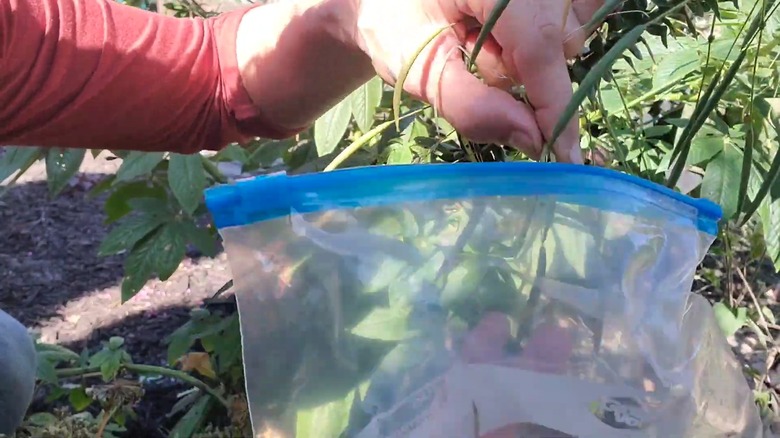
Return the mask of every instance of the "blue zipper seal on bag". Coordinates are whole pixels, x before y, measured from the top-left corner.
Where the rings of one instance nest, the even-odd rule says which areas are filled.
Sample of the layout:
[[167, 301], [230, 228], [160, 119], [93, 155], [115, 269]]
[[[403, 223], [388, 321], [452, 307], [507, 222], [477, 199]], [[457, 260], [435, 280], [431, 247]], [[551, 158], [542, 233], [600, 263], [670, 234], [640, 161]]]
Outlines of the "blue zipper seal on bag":
[[210, 188], [205, 193], [206, 203], [218, 228], [234, 227], [283, 217], [296, 213], [307, 213], [337, 209], [384, 206], [450, 199], [455, 200], [486, 196], [521, 197], [550, 195], [558, 201], [642, 217], [655, 216], [685, 226], [692, 226], [705, 233], [716, 235], [722, 214], [720, 206], [708, 200], [694, 198], [641, 178], [601, 167], [558, 163], [514, 162], [390, 165], [348, 168], [334, 171], [292, 175], [282, 173], [256, 177]]

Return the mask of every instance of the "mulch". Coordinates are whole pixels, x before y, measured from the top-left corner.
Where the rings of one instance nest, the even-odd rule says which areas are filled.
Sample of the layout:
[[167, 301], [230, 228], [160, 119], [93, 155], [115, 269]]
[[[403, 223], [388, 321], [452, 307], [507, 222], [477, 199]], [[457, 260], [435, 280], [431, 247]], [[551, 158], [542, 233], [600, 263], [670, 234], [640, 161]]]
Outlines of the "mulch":
[[[124, 304], [119, 302], [124, 256], [98, 257], [99, 244], [110, 230], [102, 210], [104, 197], [87, 197], [89, 185], [78, 181], [96, 181], [109, 173], [81, 173], [73, 185], [55, 198], [50, 198], [45, 180], [37, 179], [33, 168], [30, 178], [12, 187], [0, 200], [0, 307], [39, 334], [43, 342], [62, 344], [80, 353], [84, 347], [93, 352], [112, 336], [123, 336], [128, 351], [136, 363], [162, 365], [166, 363], [166, 348], [163, 339], [188, 320], [191, 309], [200, 306], [232, 277], [223, 252], [215, 258], [186, 258], [173, 276], [166, 281], [151, 280], [136, 297]], [[161, 436], [159, 429], [175, 400], [177, 392], [186, 388], [170, 384], [148, 388], [147, 395], [138, 407], [140, 424], [132, 425], [132, 436]], [[93, 168], [107, 163], [95, 159]], [[44, 407], [39, 399], [32, 407]]]

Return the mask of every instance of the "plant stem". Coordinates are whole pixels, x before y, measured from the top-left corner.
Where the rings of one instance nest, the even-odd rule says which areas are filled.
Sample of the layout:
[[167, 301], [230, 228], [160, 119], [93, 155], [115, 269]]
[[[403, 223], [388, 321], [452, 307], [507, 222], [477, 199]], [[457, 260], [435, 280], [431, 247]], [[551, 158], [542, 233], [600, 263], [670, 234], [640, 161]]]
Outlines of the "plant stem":
[[415, 115], [427, 107], [423, 107], [396, 119], [385, 122], [373, 128], [361, 136], [343, 150], [325, 167], [324, 171], [326, 172], [334, 170], [350, 157], [373, 138], [378, 135], [398, 121], [410, 116]]
[[210, 160], [206, 156], [201, 155], [202, 164], [207, 173], [215, 179], [219, 183], [226, 183], [227, 179], [219, 170], [217, 166]]
[[[225, 398], [220, 395], [217, 391], [202, 381], [184, 372], [168, 368], [158, 366], [138, 364], [122, 364], [121, 367], [131, 372], [147, 374], [156, 374], [176, 379], [190, 384], [206, 392], [218, 400], [224, 406], [229, 409], [230, 405]], [[100, 371], [100, 367], [78, 367], [76, 368], [67, 368], [56, 370], [57, 376], [62, 378], [69, 377], [79, 377]]]

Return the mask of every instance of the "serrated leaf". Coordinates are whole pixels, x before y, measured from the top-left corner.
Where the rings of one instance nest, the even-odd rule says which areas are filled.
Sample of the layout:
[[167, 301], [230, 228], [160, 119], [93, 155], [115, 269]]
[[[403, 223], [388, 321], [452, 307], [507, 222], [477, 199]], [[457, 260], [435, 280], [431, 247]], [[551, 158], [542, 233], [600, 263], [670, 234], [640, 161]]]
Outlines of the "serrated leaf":
[[69, 396], [69, 402], [76, 412], [80, 412], [90, 406], [93, 400], [87, 394], [83, 387], [80, 386], [70, 391]]
[[165, 221], [162, 217], [154, 215], [142, 214], [128, 218], [110, 232], [102, 242], [98, 250], [98, 254], [102, 256], [116, 254], [125, 250], [132, 249], [135, 244], [148, 235], [156, 231]]
[[115, 182], [128, 181], [143, 175], [149, 174], [163, 159], [165, 153], [159, 152], [140, 152], [132, 151], [123, 160], [117, 172], [117, 177]]
[[122, 302], [129, 300], [144, 286], [152, 274], [156, 272], [159, 279], [163, 281], [168, 279], [176, 269], [184, 256], [186, 247], [183, 237], [177, 228], [178, 224], [168, 223], [144, 238], [129, 254], [125, 263], [125, 276], [122, 286]]
[[82, 149], [67, 149], [53, 148], [48, 150], [45, 161], [46, 167], [47, 179], [50, 195], [55, 196], [61, 192], [67, 184], [71, 177], [77, 173], [86, 154], [86, 150]]
[[7, 178], [19, 170], [29, 167], [34, 162], [38, 159], [44, 150], [40, 148], [30, 147], [5, 147], [3, 156], [0, 156], [0, 182], [3, 182]]
[[396, 307], [380, 307], [373, 310], [351, 330], [354, 335], [370, 339], [389, 341], [398, 341], [404, 339], [408, 336], [407, 325], [409, 310], [400, 306]]
[[376, 76], [370, 80], [352, 93], [350, 97], [351, 112], [360, 130], [364, 133], [369, 131], [374, 123], [376, 110], [381, 102], [383, 91], [383, 82], [380, 77]]
[[740, 180], [742, 165], [742, 155], [736, 148], [730, 145], [726, 144], [722, 152], [715, 157], [707, 166], [701, 187], [701, 196], [706, 198], [720, 205], [723, 211], [723, 215], [724, 219], [729, 219], [737, 212], [738, 190]]
[[316, 120], [314, 127], [314, 137], [317, 153], [320, 157], [332, 153], [336, 148], [346, 133], [351, 117], [351, 109], [348, 97], [337, 104]]
[[686, 48], [668, 54], [661, 59], [657, 66], [653, 79], [653, 88], [658, 89], [663, 88], [672, 83], [678, 83], [688, 75], [698, 70], [700, 66], [700, 61], [698, 53], [695, 48]]
[[192, 214], [200, 204], [206, 184], [206, 178], [200, 154], [192, 154], [188, 155], [178, 154], [172, 154], [169, 162], [168, 179], [170, 188], [182, 207], [187, 213]]
[[146, 181], [140, 181], [121, 185], [113, 191], [106, 200], [104, 204], [104, 210], [107, 216], [106, 223], [112, 223], [128, 214], [132, 211], [130, 200], [138, 198], [155, 198], [163, 200], [167, 197], [167, 193], [162, 187], [155, 185], [150, 187]]
[[196, 226], [194, 222], [190, 221], [180, 223], [180, 230], [186, 241], [196, 246], [202, 253], [208, 257], [214, 257], [217, 253], [216, 238], [208, 230]]
[[747, 309], [743, 307], [733, 310], [720, 301], [713, 306], [714, 315], [719, 326], [726, 337], [733, 335], [738, 330], [747, 324]]

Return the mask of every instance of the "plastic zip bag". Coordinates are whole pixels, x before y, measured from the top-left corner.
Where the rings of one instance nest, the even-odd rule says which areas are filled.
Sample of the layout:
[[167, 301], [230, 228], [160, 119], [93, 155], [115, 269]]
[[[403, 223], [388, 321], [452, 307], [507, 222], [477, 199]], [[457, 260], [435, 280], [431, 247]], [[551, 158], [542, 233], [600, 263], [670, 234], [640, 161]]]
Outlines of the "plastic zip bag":
[[560, 437], [760, 437], [763, 430], [753, 396], [704, 299], [690, 293], [695, 269], [716, 237], [721, 208], [708, 201], [691, 198], [644, 180], [602, 168], [561, 164], [519, 163], [471, 163], [355, 168], [326, 173], [264, 176], [214, 188], [206, 193], [207, 204], [222, 235], [233, 274], [240, 318], [248, 399], [255, 436], [338, 438], [443, 437], [449, 438]]

